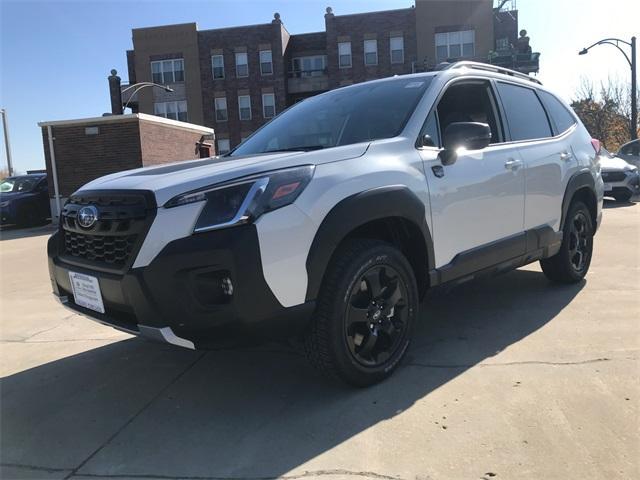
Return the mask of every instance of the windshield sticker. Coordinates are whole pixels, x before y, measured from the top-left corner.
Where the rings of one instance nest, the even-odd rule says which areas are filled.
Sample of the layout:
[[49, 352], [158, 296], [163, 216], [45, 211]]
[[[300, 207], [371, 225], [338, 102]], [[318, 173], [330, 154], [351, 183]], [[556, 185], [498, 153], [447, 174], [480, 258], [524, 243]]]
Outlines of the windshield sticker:
[[416, 81], [406, 84], [404, 88], [418, 88], [425, 84], [424, 83], [423, 81]]

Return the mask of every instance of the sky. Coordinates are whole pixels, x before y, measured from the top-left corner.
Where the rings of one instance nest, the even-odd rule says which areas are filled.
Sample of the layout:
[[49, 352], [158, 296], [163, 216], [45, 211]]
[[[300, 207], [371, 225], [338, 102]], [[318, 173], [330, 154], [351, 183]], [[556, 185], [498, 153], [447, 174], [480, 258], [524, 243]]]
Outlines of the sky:
[[[127, 80], [125, 51], [132, 48], [131, 28], [196, 21], [199, 29], [207, 29], [269, 22], [277, 11], [290, 34], [324, 30], [324, 11], [330, 5], [336, 15], [352, 13], [410, 7], [413, 0], [162, 0], [86, 0], [64, 1], [0, 0], [0, 107], [7, 109], [14, 169], [21, 172], [44, 167], [42, 135], [37, 123], [43, 121], [99, 116], [110, 109], [107, 78], [112, 67], [117, 69], [123, 81]], [[533, 50], [541, 52], [539, 80], [570, 101], [583, 76], [596, 84], [610, 77], [629, 82], [630, 69], [621, 53], [611, 46], [598, 46], [582, 57], [576, 54], [580, 49], [606, 37], [616, 37], [629, 40], [632, 35], [640, 36], [640, 0], [517, 0], [520, 28], [527, 29]], [[0, 168], [6, 167], [5, 142], [1, 139]]]

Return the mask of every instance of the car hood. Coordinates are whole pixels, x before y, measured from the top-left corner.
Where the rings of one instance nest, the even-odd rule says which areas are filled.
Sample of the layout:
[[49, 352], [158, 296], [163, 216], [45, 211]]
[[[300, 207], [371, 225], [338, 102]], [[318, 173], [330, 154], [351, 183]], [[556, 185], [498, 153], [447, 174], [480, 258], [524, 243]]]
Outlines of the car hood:
[[306, 152], [283, 152], [234, 157], [214, 157], [203, 159], [179, 162], [125, 171], [101, 177], [81, 187], [76, 193], [94, 190], [149, 190], [155, 193], [157, 205], [162, 205], [175, 196], [192, 190], [242, 177], [284, 168], [305, 165], [316, 165], [355, 158], [363, 155], [367, 150], [369, 142]]
[[634, 167], [624, 160], [618, 157], [600, 157], [600, 166], [603, 171], [613, 171], [628, 170]]

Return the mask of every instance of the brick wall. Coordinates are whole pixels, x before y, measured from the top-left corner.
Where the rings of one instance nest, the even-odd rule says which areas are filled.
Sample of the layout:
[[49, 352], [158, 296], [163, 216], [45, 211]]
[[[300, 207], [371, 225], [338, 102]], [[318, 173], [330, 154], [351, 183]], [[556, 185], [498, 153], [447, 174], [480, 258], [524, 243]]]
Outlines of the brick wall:
[[[275, 93], [276, 112], [282, 111], [286, 106], [286, 81], [287, 69], [284, 58], [282, 42], [288, 38], [288, 34], [283, 36], [284, 29], [279, 22], [269, 24], [201, 31], [199, 35], [200, 67], [202, 78], [202, 92], [204, 119], [204, 125], [215, 129], [217, 139], [230, 138], [231, 148], [238, 144], [243, 134], [251, 133], [267, 121], [263, 118], [262, 93]], [[260, 75], [259, 50], [272, 50], [273, 75]], [[215, 96], [225, 96], [227, 100], [228, 121], [217, 122], [215, 118], [214, 100]], [[252, 115], [251, 120], [239, 120], [238, 95], [250, 95]], [[224, 59], [225, 79], [213, 79], [211, 60], [213, 54], [222, 54]], [[237, 52], [247, 52], [249, 77], [237, 77], [235, 56]]]
[[202, 139], [202, 133], [180, 129], [170, 126], [141, 121], [140, 124], [140, 139], [142, 154], [142, 166], [148, 166], [177, 161], [197, 159], [198, 157], [197, 143]]
[[[66, 198], [81, 186], [95, 179], [105, 175], [142, 166], [139, 125], [137, 121], [126, 121], [128, 122], [95, 125], [89, 124], [62, 126], [52, 126], [60, 195]], [[50, 197], [54, 196], [48, 137], [46, 127], [42, 127], [46, 168], [50, 179], [49, 183]], [[85, 128], [98, 128], [98, 135], [87, 135]]]
[[[326, 47], [330, 88], [335, 88], [347, 84], [354, 83], [401, 74], [412, 73], [412, 62], [416, 60], [416, 29], [415, 8], [360, 14], [337, 16], [330, 13], [325, 15], [326, 35]], [[402, 35], [404, 39], [404, 62], [400, 64], [391, 64], [390, 57], [390, 37]], [[338, 42], [351, 41], [352, 59], [352, 68], [339, 68], [338, 61]], [[364, 39], [377, 39], [378, 64], [373, 66], [364, 65]]]
[[[199, 157], [197, 147], [204, 135], [210, 135], [209, 131], [187, 124], [171, 124], [155, 117], [140, 118], [136, 116], [126, 115], [76, 121], [51, 126], [54, 139], [54, 145], [60, 195], [65, 198], [85, 184], [95, 179], [109, 174], [150, 165], [194, 159]], [[42, 129], [46, 167], [49, 178], [50, 197], [54, 197], [51, 162], [46, 122]]]

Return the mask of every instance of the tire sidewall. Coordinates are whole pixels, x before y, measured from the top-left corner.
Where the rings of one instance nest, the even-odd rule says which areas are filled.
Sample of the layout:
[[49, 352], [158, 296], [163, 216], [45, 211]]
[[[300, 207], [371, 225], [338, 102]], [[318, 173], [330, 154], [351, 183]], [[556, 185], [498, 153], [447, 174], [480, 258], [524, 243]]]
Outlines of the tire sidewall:
[[[418, 308], [418, 294], [416, 282], [412, 269], [405, 257], [393, 247], [381, 245], [370, 250], [364, 251], [353, 259], [344, 269], [336, 292], [338, 293], [332, 304], [332, 321], [330, 326], [331, 346], [340, 371], [346, 375], [351, 383], [366, 385], [377, 382], [391, 374], [399, 364], [410, 345], [411, 335]], [[388, 360], [379, 366], [366, 366], [357, 361], [349, 350], [345, 333], [345, 314], [352, 290], [365, 272], [378, 265], [387, 265], [394, 268], [397, 272], [406, 289], [407, 295], [407, 326], [398, 347]]]

